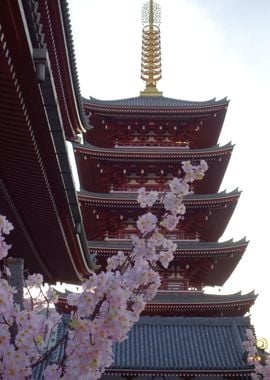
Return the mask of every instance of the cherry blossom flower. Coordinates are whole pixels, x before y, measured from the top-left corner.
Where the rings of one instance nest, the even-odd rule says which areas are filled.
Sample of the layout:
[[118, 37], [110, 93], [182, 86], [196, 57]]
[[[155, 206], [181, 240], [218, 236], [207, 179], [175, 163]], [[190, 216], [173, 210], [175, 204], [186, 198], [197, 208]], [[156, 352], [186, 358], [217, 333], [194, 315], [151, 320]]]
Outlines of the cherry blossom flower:
[[8, 235], [10, 232], [10, 231], [14, 229], [13, 225], [9, 222], [5, 216], [1, 215], [0, 216], [0, 233]]
[[[174, 178], [174, 179], [168, 182], [170, 189], [172, 193], [181, 197], [183, 197], [189, 194], [190, 193], [190, 189], [188, 184], [181, 179], [177, 178]], [[193, 173], [193, 172], [194, 171], [190, 172]]]
[[160, 222], [160, 226], [161, 225], [167, 229], [169, 231], [173, 231], [176, 227], [179, 221], [179, 215], [178, 217], [174, 215], [166, 215], [162, 221]]
[[208, 165], [206, 161], [205, 160], [201, 160], [200, 163], [199, 167], [200, 165], [200, 169], [204, 174], [208, 169]]
[[5, 242], [5, 238], [2, 236], [0, 236], [0, 260], [1, 260], [7, 256], [8, 255], [8, 251], [11, 247], [11, 245], [9, 245]]
[[193, 167], [190, 161], [186, 161], [182, 162], [182, 168], [185, 174], [192, 174], [193, 170]]
[[165, 251], [161, 251], [160, 254], [160, 259], [159, 257], [160, 262], [164, 268], [168, 268], [169, 264], [172, 260], [173, 258], [174, 252], [170, 251], [171, 250], [167, 250]]
[[154, 191], [146, 192], [145, 188], [143, 187], [139, 189], [138, 190], [138, 196], [137, 200], [140, 205], [140, 207], [144, 208], [147, 207], [152, 207], [157, 200], [159, 195], [158, 192]]
[[44, 372], [43, 371], [44, 380], [58, 380], [60, 378], [61, 374], [61, 366], [60, 368], [57, 364], [53, 364], [48, 366], [47, 366]]
[[31, 287], [41, 287], [43, 284], [43, 276], [40, 274], [32, 274], [31, 276], [30, 274], [26, 280], [26, 286]]
[[157, 222], [158, 221], [156, 216], [150, 212], [139, 217], [137, 222], [137, 226], [139, 230], [142, 234], [151, 232], [151, 231], [155, 230]]

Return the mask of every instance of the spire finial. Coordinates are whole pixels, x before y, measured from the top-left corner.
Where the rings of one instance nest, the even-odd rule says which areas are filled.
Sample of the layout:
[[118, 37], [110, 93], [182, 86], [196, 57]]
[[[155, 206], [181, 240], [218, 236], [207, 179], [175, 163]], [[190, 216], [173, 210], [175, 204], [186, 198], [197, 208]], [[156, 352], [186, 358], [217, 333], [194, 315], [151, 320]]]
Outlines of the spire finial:
[[145, 90], [140, 93], [141, 96], [162, 96], [162, 92], [158, 91], [156, 87], [157, 81], [161, 79], [161, 56], [160, 33], [160, 6], [152, 0], [149, 0], [149, 2], [144, 4], [142, 11], [142, 22], [144, 26], [143, 28], [142, 43], [142, 51], [141, 74], [141, 79], [145, 81], [146, 85]]

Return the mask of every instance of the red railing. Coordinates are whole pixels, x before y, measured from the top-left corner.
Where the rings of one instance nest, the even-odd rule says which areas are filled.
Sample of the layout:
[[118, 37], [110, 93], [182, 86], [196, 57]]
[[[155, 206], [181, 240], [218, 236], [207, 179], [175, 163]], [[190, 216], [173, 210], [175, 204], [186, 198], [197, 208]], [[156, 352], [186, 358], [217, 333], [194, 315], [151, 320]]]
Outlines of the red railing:
[[116, 141], [114, 145], [115, 148], [128, 147], [133, 148], [131, 147], [136, 147], [136, 148], [140, 147], [159, 148], [157, 147], [167, 148], [171, 148], [171, 147], [175, 148], [184, 149], [188, 149], [190, 148], [189, 143], [176, 142], [166, 141], [120, 141]]
[[164, 186], [158, 185], [160, 184], [155, 185], [151, 184], [152, 185], [149, 185], [145, 183], [137, 183], [139, 184], [129, 185], [129, 184], [117, 186], [113, 185], [110, 186], [110, 191], [111, 193], [116, 192], [133, 192], [131, 193], [137, 192], [140, 187], [145, 187], [146, 191], [153, 191], [164, 192], [166, 189], [166, 183]]
[[[165, 236], [173, 240], [188, 241], [199, 241], [200, 237], [198, 233], [187, 233], [189, 234], [179, 231], [175, 231], [177, 232], [172, 232], [168, 234]], [[128, 231], [119, 231], [115, 233], [107, 232], [105, 234], [104, 239], [107, 240], [129, 240], [131, 235], [136, 234], [138, 233], [137, 229], [131, 229]]]

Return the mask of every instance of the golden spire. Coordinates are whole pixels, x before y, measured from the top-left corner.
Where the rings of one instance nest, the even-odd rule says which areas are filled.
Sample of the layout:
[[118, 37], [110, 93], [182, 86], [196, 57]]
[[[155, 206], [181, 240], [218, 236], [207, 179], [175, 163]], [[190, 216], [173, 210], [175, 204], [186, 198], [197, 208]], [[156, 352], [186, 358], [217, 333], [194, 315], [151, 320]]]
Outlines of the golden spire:
[[161, 79], [161, 55], [160, 34], [160, 30], [159, 26], [160, 22], [160, 6], [152, 0], [149, 0], [149, 3], [144, 4], [142, 11], [142, 22], [144, 26], [143, 28], [142, 43], [142, 50], [141, 73], [141, 79], [145, 81], [146, 85], [145, 90], [140, 93], [141, 96], [162, 96], [162, 92], [158, 91], [156, 87], [156, 82]]

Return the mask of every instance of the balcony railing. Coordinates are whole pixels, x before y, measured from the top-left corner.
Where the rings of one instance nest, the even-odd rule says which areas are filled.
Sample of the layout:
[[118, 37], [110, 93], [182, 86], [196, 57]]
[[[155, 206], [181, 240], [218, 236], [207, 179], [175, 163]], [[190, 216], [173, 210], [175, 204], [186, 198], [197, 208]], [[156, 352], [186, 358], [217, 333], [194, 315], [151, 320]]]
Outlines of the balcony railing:
[[166, 189], [166, 184], [164, 184], [164, 186], [159, 185], [161, 184], [153, 185], [154, 184], [149, 185], [146, 183], [142, 183], [133, 184], [129, 184], [117, 186], [113, 185], [110, 186], [110, 191], [111, 193], [118, 192], [125, 192], [132, 193], [137, 192], [140, 187], [145, 187], [146, 191], [151, 191], [164, 192]]
[[[130, 236], [138, 233], [138, 229], [131, 229], [128, 231], [119, 231], [115, 233], [113, 233], [106, 231], [104, 239], [107, 241], [112, 240], [110, 241], [121, 240], [126, 241], [130, 240]], [[175, 231], [177, 232], [173, 232], [166, 234], [166, 237], [176, 241], [199, 241], [200, 237], [198, 233], [187, 233], [179, 231]]]
[[171, 141], [141, 141], [137, 140], [139, 141], [115, 141], [114, 146], [116, 148], [124, 148], [128, 147], [133, 148], [131, 147], [138, 148], [144, 148], [144, 147], [156, 149], [157, 148], [173, 148], [186, 149], [190, 149], [189, 143], [185, 142]]

